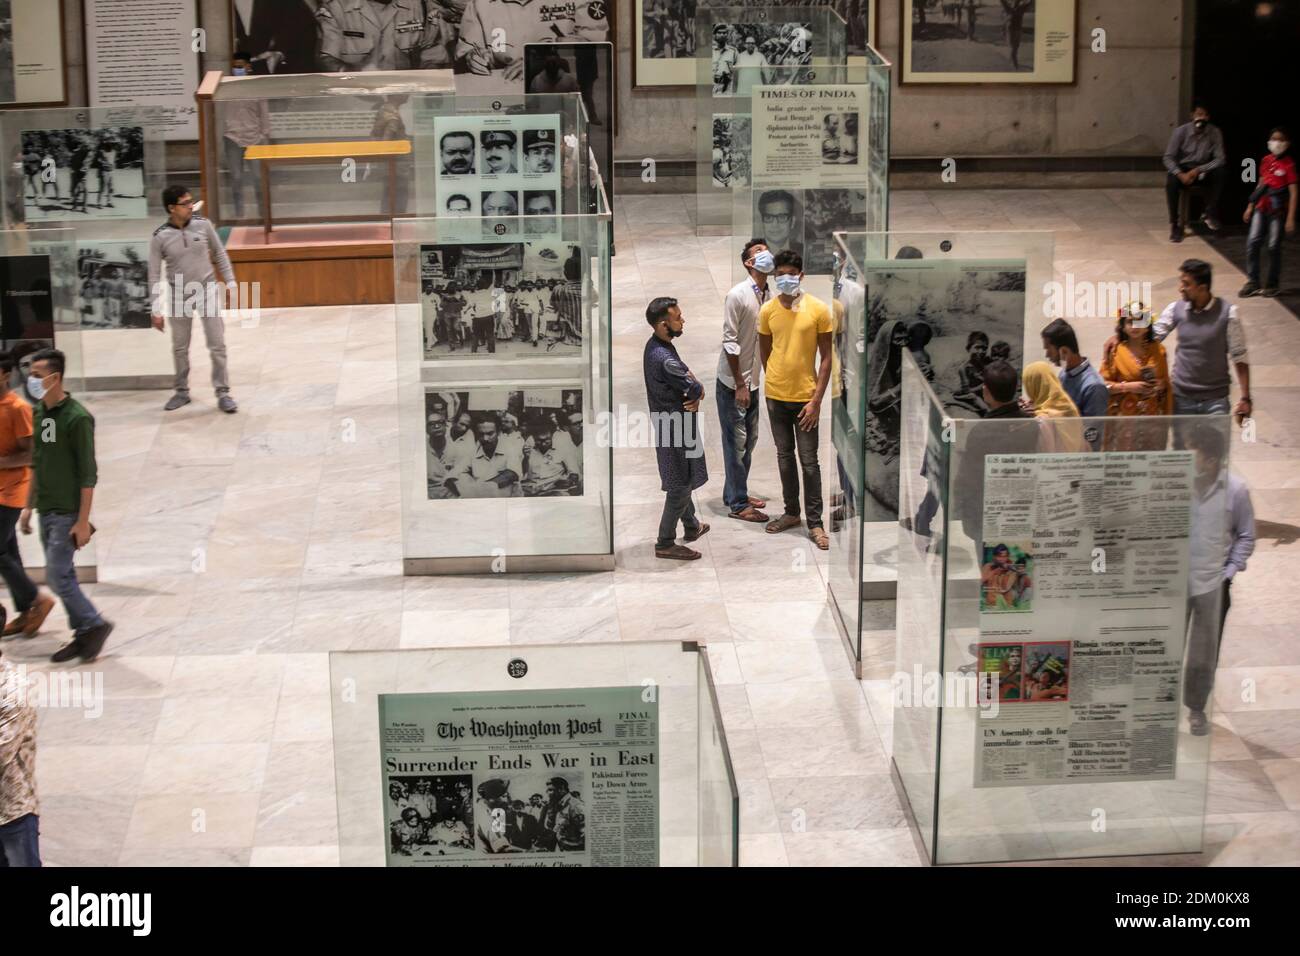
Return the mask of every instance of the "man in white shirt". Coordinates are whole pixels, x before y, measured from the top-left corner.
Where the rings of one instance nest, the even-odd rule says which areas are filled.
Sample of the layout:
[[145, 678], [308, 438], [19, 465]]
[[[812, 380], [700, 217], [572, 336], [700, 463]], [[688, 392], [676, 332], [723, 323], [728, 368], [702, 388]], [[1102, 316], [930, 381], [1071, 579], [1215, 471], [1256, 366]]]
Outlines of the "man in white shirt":
[[768, 66], [766, 57], [757, 47], [757, 42], [755, 36], [746, 36], [743, 42], [743, 47], [736, 57], [736, 94], [740, 96], [751, 96], [753, 86], [768, 82], [767, 70], [761, 68]]
[[749, 496], [747, 485], [753, 450], [757, 442], [760, 403], [758, 399], [761, 373], [761, 362], [758, 345], [758, 312], [770, 296], [768, 277], [774, 267], [773, 256], [763, 238], [753, 238], [745, 246], [740, 257], [749, 276], [730, 290], [725, 298], [722, 344], [717, 370], [715, 391], [721, 425], [725, 472], [723, 498], [731, 517], [750, 522], [767, 522], [768, 516], [761, 511], [767, 502]]
[[520, 459], [503, 451], [499, 446], [499, 430], [495, 420], [488, 417], [477, 424], [478, 440], [474, 454], [468, 458], [461, 460], [457, 475], [445, 482], [459, 496], [465, 498], [500, 497], [515, 497], [520, 495], [519, 483], [522, 467]]
[[441, 500], [453, 497], [445, 482], [458, 473], [461, 459], [466, 451], [464, 444], [453, 441], [447, 436], [446, 413], [439, 408], [429, 413], [426, 423], [427, 473], [427, 493], [430, 500]]

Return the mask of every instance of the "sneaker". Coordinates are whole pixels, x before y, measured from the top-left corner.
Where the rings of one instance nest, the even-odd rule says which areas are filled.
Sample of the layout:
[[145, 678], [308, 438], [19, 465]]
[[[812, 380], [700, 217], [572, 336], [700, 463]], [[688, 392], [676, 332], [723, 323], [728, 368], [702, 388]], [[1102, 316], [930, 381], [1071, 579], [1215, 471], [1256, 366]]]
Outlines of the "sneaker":
[[16, 616], [4, 629], [3, 636], [10, 636], [18, 634], [25, 638], [31, 638], [35, 636], [55, 605], [54, 599], [45, 594], [38, 594], [37, 599], [30, 608]]
[[218, 397], [218, 407], [222, 412], [229, 413], [235, 413], [238, 409], [238, 403], [228, 394], [223, 394]]
[[1192, 710], [1189, 714], [1189, 728], [1192, 735], [1197, 736], [1206, 736], [1209, 732], [1209, 727], [1207, 717], [1204, 711]]
[[83, 662], [89, 663], [96, 660], [103, 646], [114, 628], [113, 623], [103, 619], [100, 624], [86, 631], [78, 636], [79, 648], [79, 653]]
[[681, 545], [674, 544], [666, 548], [655, 547], [655, 554], [656, 558], [675, 560], [683, 560], [687, 561], [696, 560], [702, 557], [702, 553]]
[[1170, 241], [1176, 243], [1181, 243], [1184, 238], [1184, 233], [1181, 225], [1176, 224], [1171, 227]]
[[176, 410], [190, 403], [191, 399], [187, 393], [177, 392], [167, 401], [164, 407], [165, 411], [169, 411]]
[[1220, 231], [1221, 226], [1220, 222], [1213, 216], [1207, 213], [1202, 216], [1202, 221], [1211, 231], [1216, 232]]
[[1268, 298], [1275, 298], [1279, 295], [1280, 291], [1278, 288], [1264, 288], [1261, 293], [1262, 296]]

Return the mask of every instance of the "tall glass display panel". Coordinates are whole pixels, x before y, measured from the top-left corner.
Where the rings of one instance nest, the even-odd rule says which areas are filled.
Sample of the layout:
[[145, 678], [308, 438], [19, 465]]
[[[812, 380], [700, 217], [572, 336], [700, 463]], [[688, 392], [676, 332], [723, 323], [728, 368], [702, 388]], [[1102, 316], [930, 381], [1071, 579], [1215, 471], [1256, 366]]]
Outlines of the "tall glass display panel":
[[[5, 292], [0, 308], [0, 349], [12, 356], [16, 363], [7, 383], [15, 395], [30, 406], [37, 403], [26, 387], [33, 356], [43, 349], [56, 347], [65, 353], [64, 383], [67, 390], [86, 403], [93, 414], [94, 402], [84, 396], [85, 380], [76, 304], [77, 248], [73, 228], [31, 228], [0, 231], [0, 288]], [[44, 557], [38, 535], [15, 535], [25, 568], [39, 572], [44, 566]], [[75, 553], [74, 562], [80, 580], [93, 582], [97, 576], [97, 542], [93, 536], [89, 543]]]
[[394, 224], [404, 550], [406, 573], [457, 573], [553, 570], [607, 570], [613, 567], [611, 444], [597, 440], [611, 409], [609, 215], [597, 177], [600, 212], [594, 215], [407, 219]]
[[[161, 388], [172, 384], [170, 342], [151, 328], [152, 299], [146, 279], [150, 235], [167, 218], [160, 201], [170, 153], [179, 147], [164, 140], [165, 131], [173, 125], [173, 111], [155, 107], [122, 106], [0, 111], [0, 143], [15, 160], [2, 174], [4, 219], [7, 227], [75, 229], [72, 291], [78, 323], [60, 329], [60, 349], [79, 351], [86, 389]], [[203, 198], [194, 182], [195, 198]]]
[[904, 355], [905, 473], [900, 480], [914, 514], [899, 520], [899, 615], [893, 757], [930, 861], [943, 864], [1200, 852], [1202, 848], [1215, 660], [1229, 535], [1228, 461], [1235, 430], [1229, 416], [953, 419], [911, 355]]
[[332, 715], [341, 863], [346, 866], [736, 866], [738, 861], [738, 794], [706, 655], [691, 642], [627, 642], [606, 644], [428, 648], [378, 652], [335, 652], [330, 655]]
[[697, 235], [731, 235], [732, 200], [728, 192], [749, 182], [752, 155], [751, 108], [758, 86], [804, 86], [826, 83], [825, 67], [843, 68], [847, 62], [847, 29], [842, 18], [828, 7], [759, 5], [755, 6], [726, 6], [696, 10], [697, 208]]
[[840, 390], [843, 397], [832, 405], [833, 421], [825, 454], [839, 464], [829, 478], [836, 507], [832, 513], [829, 591], [836, 618], [855, 665], [862, 661], [862, 601], [893, 598], [898, 571], [895, 523], [915, 517], [900, 512], [902, 357], [912, 355], [951, 418], [978, 419], [988, 412], [981, 395], [981, 369], [990, 361], [1003, 358], [1019, 370], [1042, 349], [1039, 339], [1053, 276], [1053, 237], [1047, 232], [915, 232], [897, 231], [837, 236], [839, 281], [834, 285], [837, 371], [830, 394]]

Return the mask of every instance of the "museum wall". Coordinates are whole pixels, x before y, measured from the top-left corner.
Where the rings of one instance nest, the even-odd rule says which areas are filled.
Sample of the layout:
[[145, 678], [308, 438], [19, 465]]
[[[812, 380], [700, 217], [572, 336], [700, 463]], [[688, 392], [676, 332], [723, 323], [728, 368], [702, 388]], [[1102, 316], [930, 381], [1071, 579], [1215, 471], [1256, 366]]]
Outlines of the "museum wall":
[[[892, 153], [894, 157], [1149, 157], [1159, 155], [1182, 113], [1185, 61], [1191, 42], [1184, 23], [1185, 0], [1079, 0], [1077, 82], [1070, 86], [898, 86], [896, 80], [892, 108]], [[649, 156], [662, 162], [693, 160], [695, 109], [693, 87], [633, 91], [631, 85], [632, 1], [617, 0], [619, 133], [616, 142], [616, 159], [637, 163]], [[226, 68], [231, 45], [229, 0], [199, 0], [200, 20], [207, 32], [208, 52], [203, 59], [203, 70]], [[85, 105], [85, 76], [82, 37], [82, 0], [64, 0], [71, 105]], [[899, 5], [896, 0], [882, 0], [877, 38], [880, 52], [893, 62], [899, 58]], [[1107, 53], [1091, 53], [1091, 29], [1105, 25]]]

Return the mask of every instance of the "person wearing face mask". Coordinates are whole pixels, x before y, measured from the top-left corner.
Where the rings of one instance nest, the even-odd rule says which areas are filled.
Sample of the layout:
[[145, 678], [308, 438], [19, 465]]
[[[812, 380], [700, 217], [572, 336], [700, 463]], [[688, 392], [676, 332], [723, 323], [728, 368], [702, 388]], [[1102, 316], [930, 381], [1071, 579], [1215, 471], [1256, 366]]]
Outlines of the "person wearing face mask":
[[[1252, 194], [1243, 218], [1249, 225], [1247, 245], [1248, 281], [1239, 293], [1242, 298], [1261, 294], [1269, 298], [1278, 295], [1281, 271], [1283, 230], [1288, 235], [1295, 234], [1297, 202], [1297, 172], [1294, 160], [1288, 153], [1290, 137], [1283, 128], [1275, 128], [1270, 134], [1268, 146], [1269, 153], [1259, 164], [1259, 184]], [[1269, 255], [1269, 270], [1261, 285], [1261, 249], [1266, 243]]]
[[708, 482], [708, 474], [698, 426], [698, 411], [704, 388], [681, 359], [673, 342], [683, 334], [684, 318], [675, 298], [660, 297], [650, 301], [645, 314], [653, 332], [643, 351], [643, 370], [661, 485], [665, 500], [654, 550], [656, 558], [690, 561], [702, 558], [701, 552], [676, 543], [677, 527], [680, 522], [684, 530], [684, 541], [689, 544], [707, 533], [711, 526], [699, 521], [692, 498], [693, 491]]
[[721, 426], [725, 477], [723, 497], [731, 518], [752, 522], [767, 522], [768, 516], [761, 510], [767, 502], [748, 495], [748, 479], [753, 451], [758, 439], [761, 364], [758, 343], [759, 310], [772, 297], [768, 277], [775, 269], [774, 257], [763, 238], [752, 238], [743, 248], [740, 259], [749, 276], [733, 287], [725, 297], [722, 348], [717, 366], [715, 392]]
[[1108, 394], [1107, 416], [1117, 420], [1107, 422], [1104, 439], [1104, 451], [1165, 450], [1168, 427], [1162, 416], [1173, 415], [1173, 392], [1164, 345], [1155, 339], [1151, 311], [1142, 302], [1134, 302], [1120, 309], [1116, 329], [1117, 344], [1100, 369]]
[[1236, 575], [1246, 570], [1248, 559], [1253, 552], [1256, 536], [1252, 502], [1245, 482], [1228, 471], [1225, 431], [1200, 422], [1188, 432], [1187, 447], [1195, 452], [1191, 525], [1193, 532], [1190, 546], [1184, 693], [1184, 703], [1189, 709], [1189, 728], [1192, 735], [1202, 736], [1210, 733], [1205, 708], [1213, 686], [1224, 624], [1230, 605], [1230, 588]]
[[802, 474], [809, 537], [820, 550], [827, 550], [830, 542], [822, 521], [822, 481], [818, 458], [820, 405], [829, 385], [833, 361], [833, 318], [828, 305], [802, 290], [803, 256], [792, 250], [784, 250], [775, 256], [775, 283], [778, 295], [761, 307], [759, 319], [760, 355], [765, 372], [765, 392], [769, 420], [776, 448], [785, 512], [766, 526], [767, 533], [779, 533], [800, 525], [800, 478]]
[[[235, 99], [219, 104], [223, 127], [222, 145], [224, 152], [225, 164], [232, 190], [234, 215], [236, 219], [243, 218], [243, 194], [245, 182], [251, 185], [258, 216], [261, 212], [260, 177], [259, 161], [245, 159], [245, 149], [250, 146], [269, 143], [271, 134], [269, 110], [266, 101], [261, 99]], [[251, 55], [244, 51], [237, 51], [232, 58], [232, 76], [243, 76], [252, 74]]]
[[1218, 230], [1218, 200], [1222, 190], [1226, 159], [1224, 143], [1221, 131], [1211, 123], [1209, 111], [1199, 104], [1193, 111], [1191, 121], [1176, 128], [1169, 141], [1163, 160], [1167, 172], [1166, 183], [1167, 204], [1171, 229], [1171, 242], [1182, 242], [1187, 224], [1181, 221], [1180, 207], [1184, 190], [1195, 190], [1204, 193], [1205, 209], [1202, 219], [1213, 232]]
[[96, 660], [114, 625], [103, 618], [81, 589], [74, 566], [74, 553], [88, 543], [94, 531], [90, 518], [97, 477], [93, 416], [64, 389], [65, 356], [58, 349], [44, 349], [33, 356], [27, 391], [38, 401], [33, 410], [33, 432], [41, 437], [33, 445], [33, 474], [28, 501], [18, 520], [22, 534], [31, 534], [31, 511], [38, 510], [40, 539], [44, 552], [46, 581], [63, 602], [68, 621], [74, 632], [72, 641], [52, 655], [51, 660], [59, 664], [79, 657], [84, 663]]

